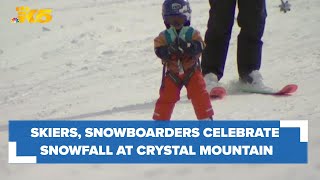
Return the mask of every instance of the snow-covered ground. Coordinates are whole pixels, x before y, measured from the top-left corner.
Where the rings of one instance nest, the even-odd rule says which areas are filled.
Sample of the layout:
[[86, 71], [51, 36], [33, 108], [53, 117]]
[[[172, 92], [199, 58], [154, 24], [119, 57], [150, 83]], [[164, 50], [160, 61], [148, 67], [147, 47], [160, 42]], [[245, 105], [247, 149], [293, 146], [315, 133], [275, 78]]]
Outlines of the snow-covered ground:
[[[239, 29], [235, 23], [224, 77], [221, 82], [229, 88], [230, 94], [224, 101], [212, 101], [216, 119], [309, 119], [309, 165], [303, 165], [17, 165], [7, 164], [7, 123], [9, 119], [88, 119], [92, 120], [107, 119], [151, 119], [155, 101], [158, 97], [162, 66], [153, 51], [153, 38], [164, 28], [161, 16], [161, 0], [46, 0], [0, 0], [0, 169], [0, 179], [65, 179], [70, 177], [79, 179], [96, 178], [125, 180], [130, 179], [163, 179], [167, 178], [196, 179], [257, 179], [261, 180], [278, 179], [299, 180], [304, 179], [313, 180], [320, 179], [320, 84], [320, 0], [291, 0], [292, 10], [285, 14], [279, 12], [279, 0], [268, 0], [268, 16], [264, 40], [263, 65], [261, 70], [266, 84], [276, 87], [280, 87], [288, 83], [295, 83], [299, 85], [298, 93], [290, 97], [275, 97], [241, 93], [236, 91], [232, 82], [237, 79], [236, 62], [236, 37]], [[34, 9], [43, 8], [53, 8], [53, 20], [48, 24], [11, 24], [10, 19], [17, 16], [15, 7], [25, 5]], [[204, 36], [208, 15], [209, 5], [207, 0], [190, 0], [193, 11], [192, 23]], [[172, 119], [195, 119], [193, 109], [183, 89], [181, 101], [177, 104]]]

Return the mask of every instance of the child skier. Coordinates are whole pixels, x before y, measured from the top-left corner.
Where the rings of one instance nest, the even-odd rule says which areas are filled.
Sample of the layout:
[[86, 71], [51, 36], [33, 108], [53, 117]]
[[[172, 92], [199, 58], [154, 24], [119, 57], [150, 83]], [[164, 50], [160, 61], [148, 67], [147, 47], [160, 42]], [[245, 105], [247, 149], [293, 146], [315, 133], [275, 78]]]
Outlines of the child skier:
[[191, 101], [196, 115], [199, 120], [212, 120], [213, 112], [209, 95], [206, 90], [205, 83], [199, 65], [199, 58], [204, 47], [204, 43], [198, 31], [190, 27], [191, 9], [188, 0], [165, 0], [162, 7], [162, 16], [167, 29], [163, 31], [154, 39], [155, 53], [162, 61], [163, 66], [163, 73], [162, 82], [160, 90], [160, 96], [156, 103], [153, 118], [155, 120], [170, 120], [174, 107], [176, 102], [180, 100], [180, 91], [183, 86], [185, 86], [187, 90], [187, 96]]

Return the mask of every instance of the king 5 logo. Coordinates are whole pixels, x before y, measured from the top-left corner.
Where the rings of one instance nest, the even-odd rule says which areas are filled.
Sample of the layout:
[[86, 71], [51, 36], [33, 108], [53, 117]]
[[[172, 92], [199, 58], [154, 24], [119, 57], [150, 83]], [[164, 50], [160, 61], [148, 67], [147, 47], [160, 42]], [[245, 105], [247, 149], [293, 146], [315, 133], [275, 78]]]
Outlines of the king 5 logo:
[[31, 9], [27, 6], [22, 6], [20, 7], [16, 7], [16, 10], [18, 14], [18, 18], [17, 18], [19, 23], [23, 23], [26, 21], [30, 23], [47, 23], [51, 21], [52, 19], [52, 14], [51, 16], [52, 10], [53, 9]]

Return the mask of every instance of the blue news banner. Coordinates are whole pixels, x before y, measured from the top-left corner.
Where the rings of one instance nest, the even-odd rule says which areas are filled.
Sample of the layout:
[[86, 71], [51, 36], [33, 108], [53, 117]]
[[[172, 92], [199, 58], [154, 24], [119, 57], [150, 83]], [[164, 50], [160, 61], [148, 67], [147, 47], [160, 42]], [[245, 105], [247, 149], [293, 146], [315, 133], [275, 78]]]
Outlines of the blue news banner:
[[308, 163], [308, 121], [304, 120], [247, 121], [173, 121], [167, 122], [147, 121], [28, 121], [9, 121], [9, 163], [128, 163], [210, 163]]

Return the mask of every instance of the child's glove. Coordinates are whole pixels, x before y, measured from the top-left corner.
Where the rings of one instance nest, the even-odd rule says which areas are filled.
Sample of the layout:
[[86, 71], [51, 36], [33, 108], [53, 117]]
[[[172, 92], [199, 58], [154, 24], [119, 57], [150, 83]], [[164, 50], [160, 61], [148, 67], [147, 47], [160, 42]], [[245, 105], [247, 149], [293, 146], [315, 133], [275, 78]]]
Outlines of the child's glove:
[[203, 51], [203, 46], [202, 42], [194, 40], [190, 42], [187, 42], [181, 39], [179, 39], [179, 42], [180, 46], [186, 54], [192, 56], [192, 57], [197, 55]]
[[174, 55], [178, 55], [178, 56], [182, 54], [183, 54], [183, 49], [179, 46], [178, 41], [174, 41], [174, 42], [168, 45], [168, 50], [170, 54]]
[[163, 46], [155, 48], [155, 54], [161, 59], [167, 61], [171, 59], [171, 56], [168, 49], [168, 46]]
[[155, 48], [155, 52], [158, 57], [163, 60], [168, 61], [174, 59], [172, 58], [178, 56], [183, 53], [183, 50], [177, 45], [176, 41], [166, 46], [163, 46]]

